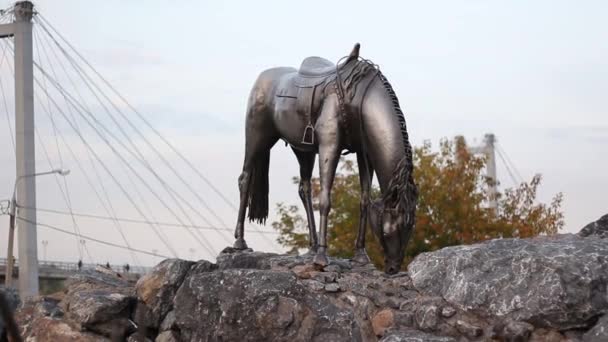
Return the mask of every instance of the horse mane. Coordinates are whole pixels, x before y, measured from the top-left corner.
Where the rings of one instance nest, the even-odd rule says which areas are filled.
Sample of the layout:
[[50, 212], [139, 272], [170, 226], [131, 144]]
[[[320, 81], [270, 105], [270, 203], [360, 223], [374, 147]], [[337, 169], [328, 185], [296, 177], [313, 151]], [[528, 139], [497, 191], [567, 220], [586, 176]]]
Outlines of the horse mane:
[[399, 123], [406, 155], [397, 163], [387, 189], [382, 197], [383, 203], [385, 208], [397, 208], [407, 212], [406, 223], [412, 225], [414, 224], [416, 205], [418, 194], [418, 190], [413, 178], [413, 155], [405, 120], [404, 114], [401, 108], [396, 94], [392, 86], [385, 76], [378, 70], [378, 76], [390, 97], [392, 102], [395, 114]]

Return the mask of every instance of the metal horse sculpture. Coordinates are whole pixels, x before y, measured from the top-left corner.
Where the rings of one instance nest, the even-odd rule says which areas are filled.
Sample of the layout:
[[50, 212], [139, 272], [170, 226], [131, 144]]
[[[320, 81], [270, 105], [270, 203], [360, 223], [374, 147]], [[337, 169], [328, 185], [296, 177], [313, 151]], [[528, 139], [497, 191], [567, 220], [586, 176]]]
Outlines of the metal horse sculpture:
[[[409, 141], [404, 117], [397, 98], [389, 82], [374, 64], [359, 57], [359, 43], [351, 53], [336, 65], [321, 57], [307, 57], [298, 70], [287, 67], [272, 68], [261, 73], [250, 94], [246, 117], [246, 145], [243, 169], [239, 178], [240, 204], [235, 235], [234, 249], [247, 249], [244, 237], [244, 223], [247, 206], [249, 220], [264, 223], [268, 215], [268, 175], [270, 150], [280, 138], [291, 145], [300, 165], [299, 193], [306, 211], [310, 238], [310, 253], [315, 255], [313, 263], [323, 266], [327, 265], [327, 220], [331, 205], [330, 194], [340, 156], [343, 150], [356, 153], [360, 176], [361, 192], [360, 221], [354, 260], [361, 263], [370, 262], [365, 250], [365, 231], [368, 220], [368, 211], [371, 207], [370, 223], [383, 248], [385, 257], [385, 272], [391, 274], [398, 272], [403, 261], [405, 248], [414, 226], [417, 190], [412, 177], [412, 150]], [[316, 154], [319, 154], [320, 182], [320, 231], [317, 239], [311, 194], [311, 180]], [[380, 199], [370, 202], [370, 189], [374, 170], [376, 172], [382, 195]]]

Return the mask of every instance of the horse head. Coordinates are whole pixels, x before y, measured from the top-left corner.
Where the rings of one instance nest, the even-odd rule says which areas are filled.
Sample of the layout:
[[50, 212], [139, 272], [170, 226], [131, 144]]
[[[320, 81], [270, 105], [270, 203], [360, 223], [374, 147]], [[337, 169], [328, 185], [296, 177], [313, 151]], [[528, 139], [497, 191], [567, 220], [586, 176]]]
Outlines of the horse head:
[[384, 254], [384, 266], [386, 274], [395, 274], [401, 269], [407, 245], [414, 228], [417, 193], [417, 189], [410, 175], [401, 175], [394, 178], [396, 182], [390, 185], [390, 190], [381, 198], [372, 201], [370, 208], [369, 222], [373, 232], [383, 248]]

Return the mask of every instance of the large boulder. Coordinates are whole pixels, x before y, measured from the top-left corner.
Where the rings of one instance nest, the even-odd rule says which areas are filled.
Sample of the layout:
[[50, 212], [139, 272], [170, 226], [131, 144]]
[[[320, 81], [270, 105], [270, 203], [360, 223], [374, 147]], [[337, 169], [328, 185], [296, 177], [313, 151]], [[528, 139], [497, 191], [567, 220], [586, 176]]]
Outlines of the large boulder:
[[527, 239], [497, 239], [474, 245], [449, 247], [435, 252], [421, 254], [410, 264], [408, 269], [415, 287], [424, 294], [439, 296], [462, 310], [478, 312], [483, 315], [529, 322], [535, 326], [561, 329], [587, 328], [596, 317], [608, 312], [608, 244], [603, 240], [591, 237], [581, 238], [571, 234]]
[[254, 341], [258, 340], [283, 341], [299, 340], [304, 341], [362, 341], [359, 328], [352, 311], [340, 307], [323, 295], [314, 293], [298, 282], [296, 277], [292, 272], [245, 269], [231, 269], [215, 272], [203, 272], [191, 275], [177, 293], [174, 304], [177, 325], [183, 340], [192, 341], [241, 340]]
[[67, 290], [60, 304], [66, 316], [66, 321], [79, 331], [89, 330], [109, 337], [116, 334], [123, 335], [135, 330], [135, 325], [130, 321], [131, 313], [136, 302], [135, 290], [126, 280], [110, 274], [91, 271], [87, 271], [78, 274], [68, 280]]
[[608, 315], [603, 315], [598, 321], [594, 326], [594, 327], [584, 334], [582, 338], [584, 342], [603, 342], [608, 341]]
[[[136, 290], [138, 297], [145, 305], [149, 312], [146, 316], [152, 322], [148, 322], [151, 326], [155, 328], [159, 326], [167, 313], [172, 310], [174, 297], [179, 287], [190, 270], [194, 262], [177, 259], [168, 259], [163, 261], [153, 268], [150, 272], [139, 279], [136, 284]], [[198, 264], [197, 268], [206, 267], [210, 270], [217, 267], [213, 264], [204, 261]]]
[[350, 341], [534, 341], [605, 341], [608, 306], [608, 248], [604, 238], [563, 235], [530, 239], [512, 239], [494, 240], [470, 246], [457, 246], [419, 255], [409, 266], [409, 272], [389, 276], [369, 265], [361, 266], [342, 259], [333, 258], [327, 267], [314, 266], [310, 256], [295, 256], [226, 249], [215, 263], [204, 261], [165, 260], [138, 281], [135, 286], [114, 275], [101, 272], [83, 273], [69, 280], [67, 292], [55, 297], [44, 297], [22, 306], [18, 312], [17, 319], [27, 340], [90, 341], [126, 340], [131, 341]]
[[608, 238], [608, 213], [596, 221], [588, 224], [583, 228], [579, 231], [578, 235], [582, 237], [594, 236], [598, 238]]
[[439, 336], [427, 333], [417, 330], [397, 330], [391, 331], [379, 341], [381, 342], [456, 342], [457, 340], [451, 337], [443, 336]]

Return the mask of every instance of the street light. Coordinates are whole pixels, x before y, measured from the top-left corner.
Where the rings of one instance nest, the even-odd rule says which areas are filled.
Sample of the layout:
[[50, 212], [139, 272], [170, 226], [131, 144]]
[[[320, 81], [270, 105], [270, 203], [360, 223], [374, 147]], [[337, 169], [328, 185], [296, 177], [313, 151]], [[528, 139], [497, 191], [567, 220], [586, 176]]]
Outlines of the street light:
[[43, 250], [43, 260], [46, 261], [47, 261], [47, 249], [49, 241], [47, 240], [42, 240]]
[[7, 267], [5, 281], [6, 287], [11, 287], [12, 283], [14, 263], [13, 251], [14, 237], [15, 224], [17, 203], [16, 193], [17, 187], [20, 181], [26, 178], [46, 175], [53, 174], [58, 174], [62, 176], [67, 176], [71, 171], [67, 169], [54, 169], [49, 171], [25, 175], [21, 175], [15, 180], [14, 189], [11, 201], [11, 206], [9, 214], [10, 219], [8, 243], [7, 256]]

